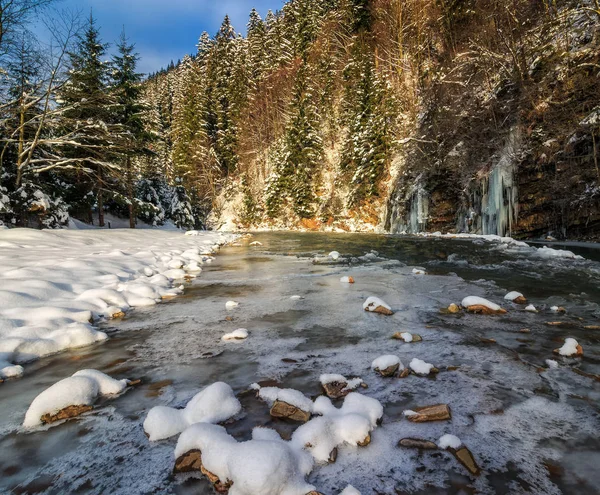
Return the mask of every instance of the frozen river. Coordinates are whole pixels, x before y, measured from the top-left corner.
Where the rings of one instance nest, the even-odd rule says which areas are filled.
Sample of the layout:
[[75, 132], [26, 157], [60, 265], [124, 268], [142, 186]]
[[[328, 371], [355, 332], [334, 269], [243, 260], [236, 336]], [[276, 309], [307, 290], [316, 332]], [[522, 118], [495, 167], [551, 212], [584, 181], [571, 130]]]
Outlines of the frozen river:
[[[199, 389], [221, 380], [232, 386], [244, 408], [241, 416], [225, 426], [239, 440], [249, 439], [253, 426], [270, 426], [288, 438], [298, 424], [270, 418], [268, 407], [248, 388], [256, 382], [297, 389], [313, 398], [321, 393], [319, 377], [324, 372], [362, 378], [369, 387], [360, 391], [384, 404], [383, 424], [372, 432], [372, 443], [365, 448], [341, 447], [336, 463], [317, 467], [308, 478], [325, 495], [336, 495], [349, 483], [366, 494], [570, 493], [593, 494], [600, 493], [600, 329], [584, 328], [600, 325], [600, 264], [596, 249], [569, 247], [586, 259], [551, 257], [545, 251], [508, 243], [458, 239], [365, 235], [262, 233], [250, 238], [263, 244], [251, 248], [248, 240], [224, 249], [185, 290], [184, 295], [152, 308], [135, 310], [121, 321], [111, 321], [102, 328], [112, 338], [101, 344], [45, 358], [28, 365], [24, 377], [0, 385], [0, 493], [102, 493], [111, 494], [180, 493], [214, 493], [206, 480], [172, 474], [176, 438], [150, 443], [141, 426], [149, 409], [157, 405], [183, 406]], [[81, 418], [30, 433], [19, 430], [26, 410], [35, 396], [55, 382], [85, 368], [95, 368], [117, 378], [140, 378], [143, 383]], [[447, 452], [414, 450], [397, 446], [400, 439], [408, 437], [435, 441], [448, 432], [461, 438], [483, 470], [474, 478]], [[435, 365], [441, 372], [431, 377], [383, 378], [370, 369], [371, 362], [382, 354], [395, 354], [407, 365], [415, 357]], [[468, 296], [481, 296], [502, 305], [509, 313], [499, 316], [444, 313], [439, 310]], [[407, 421], [402, 411], [439, 403], [450, 405], [451, 421], [417, 424]], [[396, 313], [389, 317], [364, 312], [362, 304], [369, 295], [383, 298]], [[584, 350], [584, 358], [561, 358], [553, 354], [566, 337], [576, 338]], [[539, 312], [530, 312], [503, 299], [506, 292], [521, 291]], [[243, 326], [251, 334], [244, 342], [224, 343], [221, 336]], [[422, 335], [423, 341], [408, 344], [390, 337], [400, 330]], [[230, 299], [241, 303], [235, 310], [224, 309]], [[336, 262], [326, 257], [333, 249], [342, 255]], [[551, 313], [551, 306], [564, 306], [566, 314]], [[342, 276], [353, 276], [355, 285], [340, 283]], [[556, 359], [558, 367], [550, 370], [545, 360]], [[428, 275], [414, 275], [414, 267], [424, 268]]]

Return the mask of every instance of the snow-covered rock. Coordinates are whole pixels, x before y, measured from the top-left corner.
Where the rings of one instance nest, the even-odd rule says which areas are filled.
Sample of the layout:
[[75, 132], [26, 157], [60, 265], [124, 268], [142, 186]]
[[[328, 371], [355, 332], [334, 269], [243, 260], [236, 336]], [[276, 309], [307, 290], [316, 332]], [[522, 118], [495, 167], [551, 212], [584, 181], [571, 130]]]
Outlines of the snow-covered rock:
[[489, 314], [499, 314], [506, 313], [506, 311], [496, 304], [486, 299], [480, 297], [474, 296], [468, 296], [463, 299], [461, 304], [465, 308], [470, 312], [476, 313]]
[[28, 409], [23, 423], [23, 427], [34, 427], [50, 421], [46, 420], [71, 406], [92, 406], [99, 396], [115, 396], [123, 392], [128, 384], [128, 380], [116, 380], [98, 370], [82, 370], [77, 372], [72, 376], [59, 381], [44, 391], [35, 398]]
[[355, 282], [354, 278], [351, 276], [345, 276], [340, 278], [340, 282], [342, 283], [349, 284], [354, 284]]
[[310, 414], [313, 410], [313, 402], [301, 392], [294, 389], [283, 389], [275, 387], [261, 387], [258, 392], [258, 396], [263, 400], [271, 407], [273, 406], [276, 401], [284, 402], [293, 406]]
[[536, 308], [533, 304], [529, 304], [524, 310], [528, 312], [538, 313], [536, 312], [538, 312]]
[[404, 368], [399, 357], [395, 355], [384, 355], [377, 358], [373, 361], [370, 368], [384, 376], [391, 376], [396, 373], [400, 369], [404, 369]]
[[227, 310], [232, 310], [238, 307], [239, 305], [239, 303], [234, 301], [227, 301], [225, 306]]
[[421, 275], [426, 275], [426, 271], [422, 269], [413, 268], [412, 273], [414, 275], [423, 276]]
[[336, 251], [333, 251], [328, 254], [328, 256], [329, 258], [335, 261], [336, 260], [338, 260], [340, 256], [340, 253]]
[[574, 338], [566, 338], [564, 344], [561, 348], [554, 351], [556, 353], [562, 356], [570, 357], [573, 356], [583, 356], [583, 350], [581, 346]]
[[526, 299], [522, 293], [516, 291], [512, 291], [508, 293], [504, 296], [505, 300], [519, 304], [526, 304], [527, 300]]
[[351, 485], [348, 485], [341, 493], [340, 491], [340, 495], [361, 495], [361, 493], [355, 488]]
[[221, 382], [217, 382], [205, 388], [191, 399], [183, 410], [164, 406], [153, 407], [149, 412], [143, 424], [144, 430], [151, 441], [161, 440], [180, 433], [190, 426], [197, 423], [216, 423], [227, 420], [239, 413], [242, 409], [241, 405], [228, 384]]
[[389, 305], [379, 298], [371, 296], [363, 303], [363, 309], [368, 312], [373, 312], [386, 315], [390, 315], [394, 314]]
[[222, 336], [222, 340], [224, 341], [241, 340], [245, 340], [248, 336], [248, 331], [245, 329], [241, 328], [226, 334]]
[[327, 396], [333, 399], [337, 399], [343, 397], [360, 386], [363, 382], [361, 378], [348, 379], [344, 376], [340, 374], [320, 374], [320, 382]]
[[415, 373], [419, 375], [423, 375], [424, 376], [436, 371], [436, 368], [431, 364], [417, 358], [413, 358], [409, 365], [410, 369]]

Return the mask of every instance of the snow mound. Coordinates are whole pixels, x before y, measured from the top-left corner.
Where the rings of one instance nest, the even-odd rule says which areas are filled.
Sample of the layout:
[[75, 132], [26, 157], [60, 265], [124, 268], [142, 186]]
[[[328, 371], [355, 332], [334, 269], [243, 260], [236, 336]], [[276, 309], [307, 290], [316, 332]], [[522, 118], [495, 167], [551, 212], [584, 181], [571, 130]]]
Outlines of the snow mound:
[[238, 414], [242, 409], [241, 405], [228, 384], [221, 382], [216, 382], [195, 395], [188, 403], [184, 409], [179, 409], [163, 406], [154, 407], [149, 412], [143, 424], [144, 430], [151, 441], [155, 441], [165, 439], [180, 433], [190, 426], [197, 423], [216, 423], [224, 421]]
[[266, 402], [270, 407], [277, 401], [285, 402], [306, 412], [313, 412], [313, 402], [301, 392], [294, 389], [283, 389], [275, 387], [263, 387], [259, 389], [259, 397]]
[[38, 395], [31, 404], [25, 416], [23, 426], [27, 428], [34, 427], [42, 424], [41, 417], [47, 414], [53, 415], [70, 406], [81, 406], [92, 405], [99, 396], [106, 396], [117, 395], [123, 392], [128, 384], [128, 380], [116, 380], [98, 370], [82, 370], [77, 372], [72, 376], [59, 381]]
[[473, 306], [483, 306], [493, 311], [500, 311], [502, 308], [498, 305], [489, 301], [489, 300], [476, 296], [468, 296], [463, 299], [461, 305], [466, 308]]
[[558, 350], [558, 354], [565, 356], [572, 356], [577, 354], [577, 348], [579, 345], [577, 341], [573, 338], [566, 338], [563, 346]]
[[384, 370], [393, 366], [399, 365], [400, 369], [405, 369], [399, 357], [394, 355], [384, 355], [377, 358], [373, 361], [371, 365], [371, 369], [376, 370]]
[[370, 441], [370, 433], [376, 426], [383, 413], [383, 408], [378, 400], [353, 392], [347, 395], [340, 410], [334, 406], [329, 398], [320, 395], [314, 402], [313, 413], [321, 415], [300, 426], [292, 436], [291, 443], [299, 449], [305, 449], [309, 451], [317, 462], [324, 463], [328, 461], [333, 450], [340, 445], [347, 444], [353, 446], [364, 445]]
[[222, 340], [224, 341], [239, 340], [243, 340], [247, 338], [248, 336], [248, 331], [245, 329], [241, 328], [226, 334], [222, 336]]
[[446, 449], [451, 448], [455, 450], [459, 449], [462, 445], [462, 442], [457, 436], [449, 434], [445, 434], [439, 439], [438, 443], [438, 447], [445, 450]]
[[413, 358], [409, 366], [416, 374], [423, 375], [428, 375], [434, 367], [433, 365], [417, 358]]
[[305, 481], [306, 476], [313, 470], [313, 460], [309, 454], [282, 440], [275, 431], [264, 428], [254, 428], [251, 440], [238, 443], [222, 426], [200, 423], [192, 426], [184, 431], [179, 438], [175, 450], [175, 459], [193, 450], [201, 451], [203, 468], [217, 477], [223, 483], [232, 483], [229, 495], [304, 495], [316, 489]]

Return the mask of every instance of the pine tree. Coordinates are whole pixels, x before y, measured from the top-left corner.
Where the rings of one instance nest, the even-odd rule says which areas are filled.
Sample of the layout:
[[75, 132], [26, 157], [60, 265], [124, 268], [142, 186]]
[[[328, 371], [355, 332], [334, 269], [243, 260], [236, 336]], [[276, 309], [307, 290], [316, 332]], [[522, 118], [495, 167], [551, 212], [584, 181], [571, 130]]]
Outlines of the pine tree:
[[135, 45], [128, 43], [124, 29], [117, 45], [117, 55], [113, 56], [113, 72], [112, 76], [113, 82], [112, 91], [117, 101], [115, 112], [116, 122], [121, 125], [124, 132], [122, 144], [122, 152], [125, 156], [124, 176], [126, 187], [130, 228], [135, 228], [135, 181], [132, 158], [143, 151], [143, 147], [146, 137], [142, 117], [143, 107], [140, 101], [142, 74], [135, 71], [140, 57], [135, 51]]

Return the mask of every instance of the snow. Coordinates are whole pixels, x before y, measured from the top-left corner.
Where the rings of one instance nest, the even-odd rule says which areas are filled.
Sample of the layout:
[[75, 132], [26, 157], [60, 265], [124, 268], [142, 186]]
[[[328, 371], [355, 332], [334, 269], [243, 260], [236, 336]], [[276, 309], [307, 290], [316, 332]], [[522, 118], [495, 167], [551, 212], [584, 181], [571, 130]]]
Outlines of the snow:
[[418, 413], [412, 410], [406, 410], [402, 412], [405, 417], [409, 417], [416, 416], [420, 413]]
[[180, 294], [183, 288], [171, 286], [171, 280], [198, 275], [199, 264], [209, 260], [201, 252], [212, 251], [233, 238], [227, 235], [206, 232], [185, 236], [179, 231], [145, 230], [57, 230], [1, 229], [0, 234], [0, 378], [21, 376], [23, 369], [18, 365], [69, 349], [86, 346], [106, 340], [108, 335], [92, 326], [97, 321], [131, 309], [155, 305], [163, 299]]
[[347, 276], [343, 276], [345, 277], [341, 277], [340, 280], [341, 283], [352, 283], [351, 281], [351, 277]]
[[541, 247], [536, 250], [535, 255], [536, 256], [543, 259], [547, 259], [562, 258], [576, 260], [581, 260], [585, 259], [582, 256], [576, 255], [572, 252], [567, 250], [561, 250], [550, 248], [546, 246]]
[[549, 359], [545, 359], [547, 360], [545, 361], [549, 369], [557, 369], [558, 367], [558, 362], [554, 360]]
[[532, 312], [536, 313], [537, 311], [536, 307], [532, 304], [529, 304], [525, 309], [525, 311]]
[[241, 328], [226, 334], [222, 336], [222, 340], [224, 341], [239, 340], [243, 340], [247, 338], [248, 336], [248, 331], [245, 329]]
[[520, 297], [524, 297], [522, 293], [515, 291], [511, 291], [504, 296], [504, 299], [509, 301], [513, 301], [518, 298]]
[[348, 485], [341, 493], [340, 491], [340, 495], [361, 495], [361, 493], [355, 488], [351, 485]]
[[445, 449], [451, 448], [457, 450], [462, 446], [462, 442], [457, 436], [449, 434], [445, 434], [439, 439], [438, 444], [439, 449]]
[[417, 358], [413, 358], [409, 366], [416, 374], [423, 375], [428, 375], [434, 367], [433, 365]]
[[425, 275], [426, 273], [426, 271], [421, 269], [417, 269], [415, 267], [412, 271], [413, 274], [416, 275]]
[[321, 374], [319, 380], [322, 385], [326, 385], [332, 383], [347, 383], [343, 390], [353, 390], [360, 386], [364, 381], [359, 377], [351, 379], [348, 379], [344, 376], [340, 374]]
[[363, 309], [370, 312], [374, 312], [377, 307], [381, 306], [391, 311], [391, 307], [389, 305], [379, 298], [372, 296], [371, 295], [363, 304]]
[[321, 415], [300, 426], [292, 436], [291, 443], [299, 449], [305, 449], [309, 451], [318, 463], [327, 463], [333, 449], [344, 444], [356, 446], [367, 438], [383, 414], [383, 408], [378, 400], [353, 392], [347, 395], [341, 408], [336, 408], [328, 397], [320, 396], [314, 402], [313, 413]]
[[202, 454], [202, 463], [204, 468], [215, 475], [223, 482], [233, 482], [228, 494], [233, 495], [304, 495], [316, 489], [305, 481], [305, 477], [311, 472], [314, 464], [310, 455], [292, 444], [282, 440], [274, 430], [270, 431], [265, 428], [254, 428], [251, 440], [239, 443], [221, 426], [209, 424], [196, 424], [184, 431], [179, 438], [175, 451], [175, 459], [192, 450], [199, 450]]
[[294, 295], [290, 297], [290, 299], [295, 301], [305, 299], [302, 296], [298, 295]]
[[285, 402], [306, 412], [312, 412], [313, 408], [313, 402], [301, 392], [294, 389], [283, 389], [275, 387], [263, 387], [259, 389], [259, 397], [270, 405], [271, 407], [276, 400]]
[[328, 256], [330, 258], [333, 260], [338, 260], [340, 256], [340, 253], [336, 251], [333, 251], [329, 253]]
[[404, 368], [399, 357], [394, 355], [384, 355], [377, 358], [373, 361], [371, 365], [371, 369], [376, 370], [384, 370], [393, 366], [399, 365], [400, 369], [404, 369]]
[[502, 310], [500, 306], [496, 304], [491, 302], [488, 300], [481, 297], [473, 296], [468, 296], [463, 299], [461, 305], [466, 308], [473, 306], [478, 306], [478, 305], [486, 307], [493, 311], [497, 311]]
[[226, 304], [226, 308], [227, 310], [231, 310], [237, 308], [239, 305], [239, 303], [234, 301], [227, 301]]
[[238, 414], [242, 409], [241, 405], [228, 384], [221, 382], [217, 382], [205, 388], [191, 399], [183, 410], [164, 406], [156, 406], [150, 410], [143, 424], [144, 430], [151, 441], [166, 439], [180, 433], [190, 426], [197, 423], [218, 423], [226, 420]]
[[579, 345], [577, 341], [573, 338], [566, 338], [565, 341], [564, 345], [558, 351], [560, 355], [565, 356], [571, 356], [576, 354], [577, 352], [577, 346]]
[[405, 332], [401, 332], [400, 335], [402, 339], [405, 343], [409, 343], [413, 341], [413, 336], [411, 333]]
[[263, 246], [263, 244], [262, 243], [258, 241], [255, 241], [250, 243], [250, 246], [256, 247]]
[[123, 392], [128, 384], [128, 380], [116, 380], [97, 370], [82, 370], [77, 372], [72, 376], [61, 380], [45, 390], [34, 399], [26, 413], [23, 426], [29, 428], [41, 425], [41, 417], [46, 414], [55, 414], [66, 407], [74, 405], [92, 405], [99, 396], [106, 396], [117, 395]]

